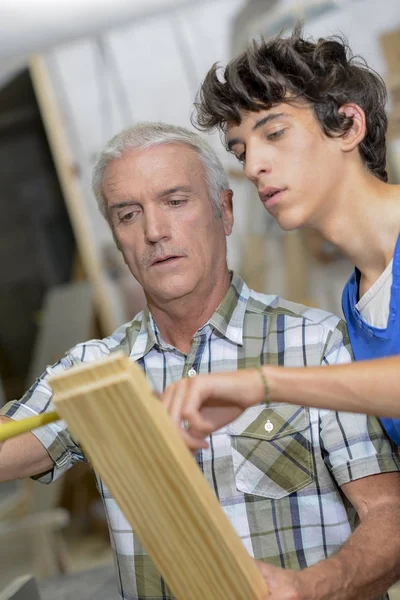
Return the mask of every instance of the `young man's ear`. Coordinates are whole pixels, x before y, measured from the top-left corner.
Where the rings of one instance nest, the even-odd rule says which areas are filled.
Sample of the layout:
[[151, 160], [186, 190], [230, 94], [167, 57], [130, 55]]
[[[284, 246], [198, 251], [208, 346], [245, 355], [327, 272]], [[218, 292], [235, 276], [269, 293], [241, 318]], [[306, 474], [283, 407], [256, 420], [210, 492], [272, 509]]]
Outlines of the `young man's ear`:
[[231, 234], [232, 229], [234, 221], [233, 212], [233, 205], [232, 201], [233, 195], [233, 190], [227, 189], [220, 193], [220, 203], [223, 223], [224, 227], [225, 235], [227, 236]]
[[361, 143], [365, 136], [366, 132], [366, 123], [365, 114], [362, 108], [361, 108], [356, 104], [350, 103], [342, 105], [338, 111], [340, 115], [352, 120], [352, 125], [345, 134], [340, 137], [341, 147], [344, 152], [348, 152], [354, 150]]

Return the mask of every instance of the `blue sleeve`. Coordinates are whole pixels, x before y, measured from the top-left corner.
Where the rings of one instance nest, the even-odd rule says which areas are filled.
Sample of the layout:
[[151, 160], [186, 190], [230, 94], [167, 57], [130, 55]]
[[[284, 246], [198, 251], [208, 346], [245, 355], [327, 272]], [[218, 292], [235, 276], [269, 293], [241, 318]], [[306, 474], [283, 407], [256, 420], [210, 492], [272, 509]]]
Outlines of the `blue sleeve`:
[[400, 419], [384, 418], [380, 418], [381, 422], [387, 434], [391, 440], [397, 444], [397, 446], [400, 446]]

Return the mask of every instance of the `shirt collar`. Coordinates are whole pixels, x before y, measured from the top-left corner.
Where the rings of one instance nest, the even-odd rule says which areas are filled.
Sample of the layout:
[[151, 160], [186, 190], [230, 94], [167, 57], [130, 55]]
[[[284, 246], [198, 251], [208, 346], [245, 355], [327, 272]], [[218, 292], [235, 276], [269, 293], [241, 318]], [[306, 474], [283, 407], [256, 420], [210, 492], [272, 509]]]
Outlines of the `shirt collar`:
[[231, 272], [231, 283], [227, 293], [216, 311], [209, 321], [210, 325], [214, 327], [220, 333], [229, 340], [236, 344], [243, 345], [243, 328], [245, 315], [248, 301], [250, 294], [250, 290], [238, 274]]
[[129, 324], [126, 330], [126, 341], [130, 357], [134, 360], [138, 360], [148, 353], [156, 343], [156, 338], [155, 331], [152, 325], [153, 318], [152, 320], [147, 304], [143, 311], [139, 313]]
[[[248, 301], [250, 294], [250, 290], [238, 274], [232, 272], [230, 286], [224, 298], [216, 311], [209, 320], [198, 330], [200, 331], [209, 326], [217, 331], [225, 338], [238, 345], [243, 345], [243, 328], [245, 315]], [[147, 306], [146, 306], [142, 313], [138, 314], [128, 327], [126, 333], [131, 358], [138, 360], [147, 354], [156, 344], [163, 350], [172, 349], [162, 340], [155, 322]]]

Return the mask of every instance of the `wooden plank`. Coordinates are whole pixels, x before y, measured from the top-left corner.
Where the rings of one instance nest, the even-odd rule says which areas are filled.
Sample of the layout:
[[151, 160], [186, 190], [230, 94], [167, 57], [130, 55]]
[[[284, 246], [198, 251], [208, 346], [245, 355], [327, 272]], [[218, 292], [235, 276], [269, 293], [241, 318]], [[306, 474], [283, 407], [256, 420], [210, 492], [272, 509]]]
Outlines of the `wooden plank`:
[[179, 600], [222, 600], [261, 600], [267, 596], [266, 584], [219, 504], [193, 457], [184, 444], [163, 406], [152, 393], [141, 369], [123, 353], [116, 353], [107, 360], [74, 368], [49, 380], [55, 394], [53, 400], [58, 413], [66, 420], [72, 433], [81, 443], [92, 465], [103, 479], [140, 540], [169, 586]]
[[286, 231], [282, 237], [283, 255], [286, 279], [285, 296], [288, 300], [302, 304], [307, 304], [308, 300], [308, 267], [307, 256], [302, 237], [301, 231]]

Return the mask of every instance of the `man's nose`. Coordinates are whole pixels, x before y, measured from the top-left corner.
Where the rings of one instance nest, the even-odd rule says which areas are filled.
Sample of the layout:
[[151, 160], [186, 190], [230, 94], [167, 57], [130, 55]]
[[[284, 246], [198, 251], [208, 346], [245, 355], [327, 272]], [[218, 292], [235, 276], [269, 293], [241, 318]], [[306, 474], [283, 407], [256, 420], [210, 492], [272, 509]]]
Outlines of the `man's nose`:
[[170, 237], [170, 228], [167, 217], [164, 211], [153, 208], [149, 210], [145, 211], [143, 222], [145, 239], [149, 244], [153, 244]]
[[267, 149], [260, 147], [256, 147], [252, 148], [246, 148], [246, 158], [244, 167], [244, 171], [247, 177], [251, 180], [256, 183], [262, 175], [270, 174], [271, 170], [271, 162]]

